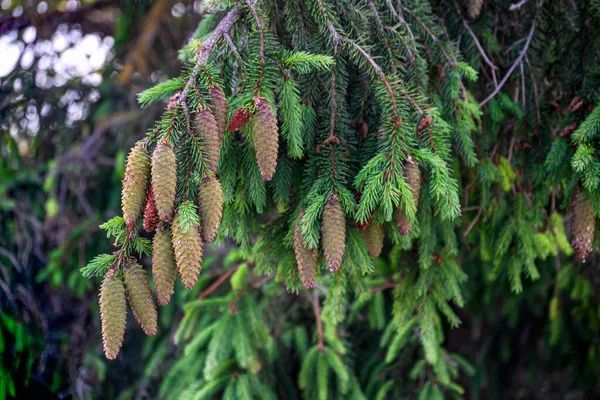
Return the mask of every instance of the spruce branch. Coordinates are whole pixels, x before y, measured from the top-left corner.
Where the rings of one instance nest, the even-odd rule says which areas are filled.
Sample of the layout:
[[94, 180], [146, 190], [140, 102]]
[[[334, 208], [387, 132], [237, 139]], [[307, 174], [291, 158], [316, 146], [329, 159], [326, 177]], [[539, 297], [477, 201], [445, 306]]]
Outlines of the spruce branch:
[[524, 45], [517, 58], [493, 92], [488, 95], [484, 100], [479, 103], [480, 108], [481, 107], [489, 102], [493, 98], [497, 95], [508, 79], [517, 66], [521, 63], [526, 54], [534, 34], [536, 27], [535, 20], [532, 24]]
[[253, 1], [249, 0], [246, 0], [246, 3], [250, 9], [258, 29], [259, 39], [259, 75], [256, 83], [255, 92], [255, 96], [258, 96], [262, 85], [262, 80], [264, 76], [265, 57], [264, 46], [264, 35], [262, 23], [258, 15]]
[[385, 29], [378, 11], [376, 6], [373, 0], [368, 0], [368, 4], [371, 11], [375, 19], [377, 26], [377, 28], [381, 36], [390, 60], [390, 64], [392, 71], [392, 73], [396, 74], [396, 68], [390, 44], [386, 36]]
[[321, 13], [326, 22], [327, 27], [331, 34], [332, 35], [334, 44], [338, 46], [338, 47], [341, 45], [342, 39], [338, 32], [337, 31], [331, 20], [329, 19], [327, 10], [321, 0], [316, 0], [317, 3]]

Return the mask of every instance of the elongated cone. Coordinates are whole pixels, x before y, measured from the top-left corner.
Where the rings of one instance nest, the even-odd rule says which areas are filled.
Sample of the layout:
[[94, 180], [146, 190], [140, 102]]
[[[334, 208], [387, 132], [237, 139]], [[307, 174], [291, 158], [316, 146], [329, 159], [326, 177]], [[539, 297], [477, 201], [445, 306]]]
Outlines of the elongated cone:
[[250, 113], [248, 109], [237, 109], [234, 113], [230, 121], [229, 120], [228, 128], [229, 132], [235, 132], [245, 126], [248, 121], [250, 117]]
[[170, 145], [167, 141], [163, 140], [157, 144], [152, 157], [152, 183], [153, 195], [160, 219], [164, 221], [171, 221], [173, 214], [176, 190], [176, 157], [174, 152]]
[[315, 278], [317, 273], [318, 261], [318, 249], [310, 249], [304, 242], [304, 238], [301, 231], [301, 220], [304, 215], [304, 211], [302, 211], [296, 221], [293, 235], [295, 256], [301, 281], [307, 289], [313, 288], [315, 284]]
[[144, 149], [143, 144], [139, 141], [131, 150], [128, 156], [125, 173], [123, 181], [122, 196], [122, 208], [123, 216], [128, 226], [132, 227], [136, 223], [142, 212], [145, 202], [150, 173], [150, 158]]
[[[418, 162], [411, 157], [408, 157], [405, 164], [404, 176], [405, 176], [410, 187], [415, 206], [415, 209], [418, 208], [421, 184], [421, 176]], [[401, 235], [408, 236], [412, 228], [412, 223], [402, 209], [399, 206], [396, 213], [398, 227]]]
[[227, 128], [227, 103], [225, 95], [221, 88], [213, 85], [208, 89], [211, 100], [213, 114], [215, 118], [217, 126], [218, 131], [219, 141], [222, 142], [223, 140], [224, 133]]
[[126, 321], [126, 304], [125, 289], [122, 280], [116, 276], [114, 270], [110, 270], [105, 276], [101, 288], [99, 301], [101, 318], [102, 334], [104, 350], [105, 354], [108, 359], [115, 359], [122, 345], [125, 331]]
[[151, 232], [155, 230], [160, 220], [152, 192], [152, 188], [149, 189], [144, 214], [143, 225], [145, 232]]
[[572, 229], [572, 245], [577, 259], [585, 261], [591, 251], [595, 232], [596, 219], [593, 213], [592, 205], [582, 192], [578, 188], [572, 198], [571, 205], [573, 214]]
[[477, 18], [480, 14], [484, 1], [485, 0], [465, 0], [464, 7], [465, 5], [467, 15], [469, 19], [473, 20]]
[[262, 98], [258, 98], [255, 103], [256, 109], [256, 113], [253, 125], [254, 139], [254, 143], [257, 161], [262, 177], [264, 181], [270, 181], [274, 175], [277, 163], [278, 145], [278, 129], [276, 116], [272, 108], [266, 99]]
[[156, 334], [157, 328], [157, 312], [149, 282], [148, 277], [145, 271], [139, 264], [132, 262], [123, 269], [126, 291], [130, 306], [136, 319], [144, 331], [148, 336], [152, 336]]
[[177, 274], [177, 270], [171, 237], [171, 233], [169, 229], [165, 224], [160, 224], [158, 228], [153, 240], [152, 272], [158, 304], [163, 307], [168, 304], [174, 291], [174, 285]]
[[324, 207], [322, 219], [322, 240], [324, 253], [328, 268], [334, 272], [340, 268], [345, 250], [346, 232], [346, 215], [341, 205], [334, 195]]
[[207, 109], [202, 109], [197, 116], [197, 131], [199, 136], [203, 139], [205, 158], [206, 158], [209, 170], [214, 174], [216, 174], [218, 165], [219, 156], [221, 145], [221, 140], [220, 138], [216, 120], [211, 111]]
[[382, 224], [371, 223], [366, 230], [362, 232], [364, 240], [368, 250], [369, 254], [374, 257], [378, 257], [381, 253], [383, 246], [384, 236], [384, 232]]
[[200, 185], [198, 193], [199, 211], [201, 222], [201, 232], [204, 243], [212, 243], [215, 239], [218, 233], [221, 221], [223, 209], [223, 194], [221, 185], [218, 179], [213, 176], [203, 179]]
[[198, 278], [202, 266], [203, 244], [197, 228], [186, 230], [183, 226], [179, 217], [180, 213], [177, 213], [174, 218], [171, 231], [174, 251], [178, 271], [185, 288], [189, 289], [193, 288]]

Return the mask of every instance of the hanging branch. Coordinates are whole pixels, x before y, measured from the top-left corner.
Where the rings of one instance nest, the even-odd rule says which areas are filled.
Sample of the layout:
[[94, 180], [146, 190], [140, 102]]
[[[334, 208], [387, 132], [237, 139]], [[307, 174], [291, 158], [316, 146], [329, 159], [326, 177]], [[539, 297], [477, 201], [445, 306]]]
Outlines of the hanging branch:
[[338, 46], [342, 41], [342, 39], [331, 21], [328, 17], [327, 15], [327, 11], [321, 0], [316, 0], [318, 4], [320, 10], [326, 22], [327, 27], [331, 34], [332, 34], [334, 43]]
[[506, 74], [492, 93], [485, 98], [479, 105], [481, 107], [491, 100], [491, 99], [497, 95], [512, 73], [515, 69], [522, 61], [526, 54], [536, 28], [535, 20], [531, 27], [524, 46], [515, 61], [511, 66]]
[[256, 83], [255, 92], [255, 96], [258, 96], [260, 89], [262, 85], [262, 81], [264, 74], [265, 57], [264, 52], [264, 36], [262, 24], [252, 1], [246, 0], [246, 4], [247, 4], [251, 11], [257, 26], [259, 37], [259, 76]]
[[396, 67], [394, 61], [394, 59], [389, 42], [385, 34], [385, 29], [375, 4], [373, 0], [368, 0], [369, 7], [374, 17], [377, 24], [378, 31], [379, 31], [382, 37], [383, 42], [387, 52], [390, 59], [390, 63], [392, 71], [395, 75], [396, 71]]

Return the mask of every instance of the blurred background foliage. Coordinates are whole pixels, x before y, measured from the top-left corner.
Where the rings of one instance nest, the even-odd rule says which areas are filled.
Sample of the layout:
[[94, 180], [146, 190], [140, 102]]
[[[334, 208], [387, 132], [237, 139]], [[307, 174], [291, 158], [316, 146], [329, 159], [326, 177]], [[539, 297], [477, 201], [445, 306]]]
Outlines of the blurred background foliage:
[[[165, 105], [140, 109], [135, 94], [168, 77], [176, 76], [181, 67], [177, 54], [196, 27], [202, 15], [201, 1], [156, 0], [41, 1], [1, 0], [0, 9], [0, 398], [175, 398], [200, 389], [208, 382], [190, 380], [200, 357], [210, 357], [208, 335], [227, 335], [201, 316], [219, 312], [227, 303], [227, 290], [202, 307], [194, 300], [220, 276], [220, 269], [237, 263], [235, 249], [227, 242], [210, 250], [199, 285], [188, 293], [177, 287], [174, 301], [161, 311], [159, 335], [148, 339], [139, 328], [128, 329], [121, 357], [110, 363], [102, 355], [97, 301], [98, 283], [84, 278], [79, 271], [92, 257], [112, 247], [97, 225], [119, 212], [121, 183], [127, 149], [151, 127]], [[470, 278], [465, 285], [465, 307], [457, 312], [463, 323], [458, 329], [445, 328], [445, 347], [449, 353], [462, 355], [451, 362], [463, 370], [461, 381], [467, 398], [554, 399], [597, 399], [600, 365], [600, 309], [598, 255], [583, 268], [557, 263], [553, 256], [539, 262], [542, 280], [524, 280], [522, 294], [512, 294], [509, 280], [491, 280], [480, 267], [479, 254], [465, 254], [462, 267]], [[360, 381], [369, 398], [396, 398], [381, 376], [409, 387], [420, 382], [402, 380], [411, 370], [420, 375], [414, 357], [418, 344], [409, 342], [392, 364], [381, 363], [387, 356], [378, 343], [390, 314], [391, 294], [377, 290], [365, 314], [355, 313], [346, 327], [362, 346], [352, 379]], [[280, 312], [307, 314], [307, 324], [285, 328], [270, 320], [270, 333], [258, 329], [249, 348], [267, 362], [280, 365], [272, 379], [283, 393], [301, 396], [288, 376], [295, 376], [300, 368], [298, 361], [279, 358], [277, 348], [294, 347], [303, 355], [309, 350], [312, 307], [309, 300], [289, 293], [277, 306]], [[258, 299], [241, 305], [234, 324], [247, 324], [257, 314], [268, 320], [278, 314]], [[402, 255], [390, 253], [378, 261], [377, 269], [395, 268], [402, 263]], [[515, 118], [509, 109], [497, 120]], [[247, 278], [260, 283], [261, 277], [248, 273]], [[263, 395], [279, 396], [266, 389]]]

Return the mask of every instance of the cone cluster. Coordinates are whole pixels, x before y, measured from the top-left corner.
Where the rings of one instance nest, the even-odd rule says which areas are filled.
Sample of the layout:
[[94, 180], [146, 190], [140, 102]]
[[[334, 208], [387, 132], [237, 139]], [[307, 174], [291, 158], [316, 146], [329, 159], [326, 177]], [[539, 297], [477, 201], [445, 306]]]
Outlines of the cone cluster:
[[237, 109], [234, 113], [230, 121], [229, 120], [228, 128], [229, 132], [235, 132], [245, 126], [249, 120], [250, 116], [250, 111], [246, 109]]
[[346, 215], [336, 196], [333, 196], [325, 206], [322, 218], [322, 244], [324, 253], [329, 270], [333, 272], [337, 271], [341, 265], [345, 249], [346, 233]]
[[175, 153], [169, 143], [165, 139], [157, 144], [152, 157], [152, 183], [153, 195], [158, 214], [161, 220], [166, 221], [171, 221], [173, 214], [176, 190], [176, 178], [177, 170]]
[[[410, 187], [414, 202], [415, 208], [418, 208], [421, 184], [421, 176], [418, 162], [409, 156], [405, 163], [404, 175]], [[397, 224], [401, 235], [408, 236], [412, 228], [412, 223], [404, 211], [399, 207], [396, 212]]]
[[217, 236], [223, 212], [223, 193], [221, 185], [218, 179], [213, 176], [204, 179], [199, 188], [198, 193], [199, 213], [201, 221], [201, 232], [203, 241], [207, 243], [212, 243]]
[[371, 223], [362, 233], [367, 248], [370, 255], [374, 257], [378, 257], [381, 253], [383, 247], [384, 237], [384, 232], [382, 224]]
[[146, 232], [151, 232], [155, 230], [160, 220], [152, 192], [152, 188], [150, 188], [147, 199], [144, 214], [143, 227]]
[[101, 286], [99, 303], [100, 307], [102, 334], [104, 351], [108, 359], [115, 359], [122, 345], [125, 331], [126, 321], [126, 304], [125, 289], [122, 280], [116, 276], [112, 269], [105, 276]]
[[172, 228], [172, 242], [178, 271], [185, 288], [189, 289], [193, 288], [197, 280], [201, 270], [203, 250], [203, 244], [197, 228], [185, 229], [180, 218], [181, 214], [177, 213], [173, 221]]
[[298, 217], [295, 224], [293, 237], [295, 257], [297, 262], [300, 278], [304, 286], [308, 289], [313, 288], [315, 284], [315, 278], [317, 273], [318, 261], [318, 253], [317, 249], [310, 249], [304, 242], [304, 238], [301, 232], [301, 221], [304, 215], [304, 211], [302, 211]]
[[592, 205], [583, 193], [578, 188], [572, 198], [571, 205], [573, 214], [572, 231], [572, 245], [577, 259], [585, 261], [591, 251], [594, 237], [596, 221], [595, 217], [593, 213]]
[[142, 143], [138, 142], [132, 149], [128, 156], [122, 190], [122, 208], [123, 216], [128, 226], [132, 227], [137, 221], [141, 214], [144, 207], [149, 179], [150, 171], [150, 159], [144, 148]]
[[147, 275], [143, 268], [139, 264], [131, 262], [123, 269], [125, 286], [130, 306], [135, 317], [146, 334], [150, 336], [155, 335], [157, 330], [157, 313]]
[[277, 163], [278, 143], [278, 129], [276, 116], [271, 106], [265, 98], [258, 98], [255, 103], [256, 111], [253, 124], [254, 139], [254, 143], [257, 161], [262, 177], [264, 181], [270, 181], [274, 175]]
[[221, 88], [213, 85], [208, 89], [212, 105], [212, 109], [213, 113], [217, 126], [219, 141], [222, 142], [226, 128], [227, 122], [227, 104], [225, 95]]
[[152, 274], [154, 282], [157, 299], [159, 305], [164, 306], [168, 304], [174, 291], [174, 285], [177, 274], [177, 270], [171, 236], [169, 227], [161, 224], [158, 228], [153, 240]]

